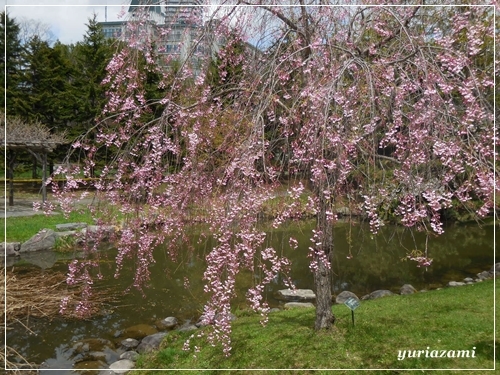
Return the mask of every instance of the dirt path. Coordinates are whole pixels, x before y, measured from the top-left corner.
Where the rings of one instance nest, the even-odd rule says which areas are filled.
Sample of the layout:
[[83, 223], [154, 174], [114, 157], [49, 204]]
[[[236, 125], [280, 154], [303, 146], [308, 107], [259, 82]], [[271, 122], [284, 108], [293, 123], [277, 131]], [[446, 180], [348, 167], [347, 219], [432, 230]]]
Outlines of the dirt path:
[[[6, 197], [0, 197], [0, 211], [4, 218], [15, 217], [31, 216], [36, 215], [42, 215], [45, 213], [42, 211], [34, 211], [33, 207], [33, 203], [37, 202], [41, 203], [42, 201], [40, 196], [25, 196], [15, 199], [14, 206], [8, 206], [8, 202]], [[93, 198], [87, 198], [78, 202], [79, 205], [86, 205], [90, 204], [95, 203]], [[62, 213], [57, 210], [52, 213], [54, 216]]]

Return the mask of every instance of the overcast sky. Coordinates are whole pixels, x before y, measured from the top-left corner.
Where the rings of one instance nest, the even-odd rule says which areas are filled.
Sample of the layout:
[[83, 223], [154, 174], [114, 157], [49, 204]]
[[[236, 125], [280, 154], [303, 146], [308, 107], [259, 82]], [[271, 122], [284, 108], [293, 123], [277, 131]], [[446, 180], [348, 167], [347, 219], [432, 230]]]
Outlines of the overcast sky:
[[66, 44], [75, 43], [82, 40], [87, 28], [85, 25], [94, 12], [98, 15], [98, 21], [105, 21], [105, 7], [107, 7], [107, 20], [112, 21], [119, 20], [118, 15], [125, 4], [128, 7], [130, 0], [0, 0], [1, 9], [6, 8], [9, 15], [20, 21], [25, 20], [35, 20], [49, 25], [55, 38]]

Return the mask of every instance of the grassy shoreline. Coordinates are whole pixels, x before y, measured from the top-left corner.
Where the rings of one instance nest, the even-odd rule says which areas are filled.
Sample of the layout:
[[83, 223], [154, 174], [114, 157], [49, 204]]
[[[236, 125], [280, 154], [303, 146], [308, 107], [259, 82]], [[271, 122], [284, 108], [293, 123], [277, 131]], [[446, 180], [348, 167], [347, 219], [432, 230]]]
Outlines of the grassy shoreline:
[[[386, 372], [372, 371], [363, 373], [383, 373], [398, 374], [413, 373], [411, 369], [471, 369], [470, 373], [491, 373], [494, 366], [493, 342], [494, 338], [494, 280], [476, 284], [411, 295], [397, 295], [371, 301], [363, 301], [355, 313], [355, 326], [352, 326], [350, 309], [343, 305], [333, 305], [333, 311], [337, 318], [334, 330], [326, 332], [314, 332], [314, 309], [296, 309], [269, 314], [269, 324], [264, 328], [259, 324], [260, 316], [251, 312], [237, 311], [238, 319], [233, 323], [232, 348], [232, 357], [225, 358], [220, 347], [211, 347], [198, 338], [191, 339], [191, 347], [198, 346], [202, 349], [197, 353], [183, 351], [182, 347], [189, 333], [169, 332], [159, 351], [144, 355], [139, 359], [136, 368], [147, 369], [213, 369], [202, 374], [236, 373], [236, 369], [252, 369], [251, 374], [263, 374], [274, 373], [268, 369], [286, 369], [275, 373], [302, 374], [308, 373], [321, 374], [332, 373], [326, 370], [311, 371], [306, 369], [346, 369], [335, 373], [353, 374], [353, 369], [400, 369]], [[432, 350], [449, 351], [469, 350], [470, 358], [430, 358]], [[398, 361], [398, 354], [404, 350], [422, 350], [420, 358], [405, 358]], [[140, 374], [179, 374], [187, 371], [165, 371], [133, 371]], [[216, 369], [235, 369], [230, 371], [216, 371]], [[457, 373], [450, 370], [441, 373]], [[428, 350], [426, 359], [424, 350]]]
[[[50, 215], [46, 215], [40, 214], [36, 215], [4, 218], [1, 219], [0, 224], [2, 229], [0, 232], [0, 242], [25, 242], [40, 231], [42, 229], [51, 229], [55, 230], [57, 224], [60, 224], [76, 222], [84, 222], [88, 224], [92, 224], [93, 220], [89, 211], [82, 213], [75, 211], [69, 214], [67, 220], [62, 214]], [[7, 229], [4, 232], [3, 228]]]

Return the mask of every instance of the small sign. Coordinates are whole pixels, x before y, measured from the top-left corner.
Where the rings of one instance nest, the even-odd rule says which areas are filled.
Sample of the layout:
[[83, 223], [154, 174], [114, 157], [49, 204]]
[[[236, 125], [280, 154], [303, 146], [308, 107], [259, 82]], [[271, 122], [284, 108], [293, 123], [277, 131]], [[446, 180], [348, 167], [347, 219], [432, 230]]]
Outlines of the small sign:
[[353, 297], [350, 297], [343, 303], [353, 311], [358, 307], [360, 306], [360, 303], [357, 299]]

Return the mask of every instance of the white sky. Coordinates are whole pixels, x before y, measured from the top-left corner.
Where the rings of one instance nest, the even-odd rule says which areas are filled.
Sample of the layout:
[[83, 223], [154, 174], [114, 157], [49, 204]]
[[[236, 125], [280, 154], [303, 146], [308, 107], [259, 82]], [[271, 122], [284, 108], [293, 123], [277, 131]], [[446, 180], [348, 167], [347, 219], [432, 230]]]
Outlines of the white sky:
[[[52, 35], [51, 42], [58, 40], [65, 44], [75, 43], [82, 40], [87, 28], [85, 25], [95, 12], [99, 22], [104, 22], [106, 12], [108, 21], [115, 21], [125, 19], [118, 16], [122, 9], [128, 10], [131, 0], [0, 0], [0, 11], [7, 10], [8, 14], [16, 20], [18, 24], [26, 21], [32, 20], [50, 26]], [[216, 4], [220, 1], [213, 0], [212, 4]]]
[[107, 21], [114, 21], [119, 20], [118, 15], [125, 4], [127, 10], [131, 0], [129, 0], [0, 0], [0, 10], [6, 9], [10, 16], [17, 20], [26, 19], [30, 19], [41, 22], [50, 26], [51, 30], [55, 37], [65, 44], [75, 43], [82, 40], [87, 28], [85, 25], [94, 12], [98, 15], [97, 19], [102, 23], [105, 19], [105, 8], [107, 5]]

